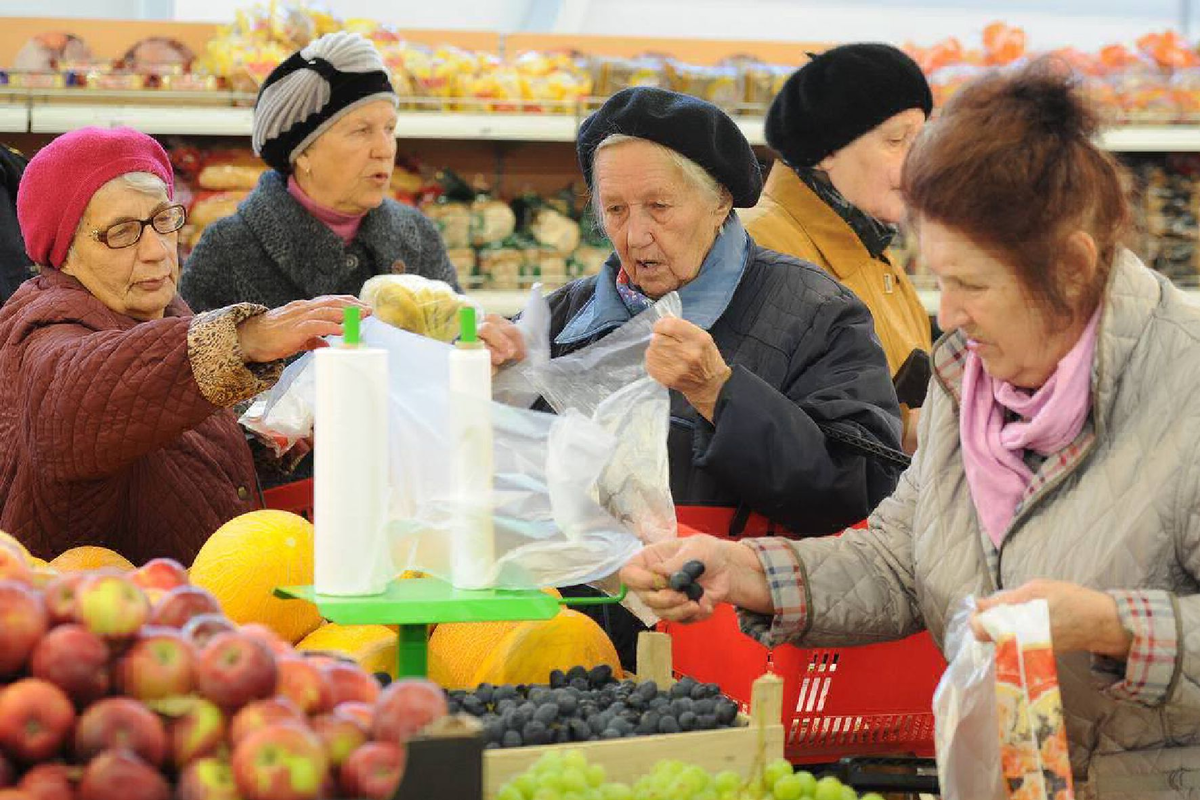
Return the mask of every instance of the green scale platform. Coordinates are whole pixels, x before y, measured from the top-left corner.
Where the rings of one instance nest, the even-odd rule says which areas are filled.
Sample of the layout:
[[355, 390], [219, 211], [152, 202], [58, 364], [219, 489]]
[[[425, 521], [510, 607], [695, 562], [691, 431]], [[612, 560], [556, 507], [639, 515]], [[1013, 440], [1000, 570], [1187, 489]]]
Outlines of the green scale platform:
[[306, 600], [315, 604], [323, 617], [334, 623], [353, 625], [377, 624], [398, 625], [398, 641], [397, 677], [424, 677], [427, 673], [428, 625], [443, 623], [542, 620], [554, 617], [562, 605], [577, 606], [619, 603], [626, 595], [625, 587], [614, 597], [557, 598], [539, 590], [461, 590], [437, 578], [418, 578], [391, 581], [382, 594], [350, 597], [315, 594], [312, 586], [279, 587], [275, 591], [276, 596], [286, 599]]

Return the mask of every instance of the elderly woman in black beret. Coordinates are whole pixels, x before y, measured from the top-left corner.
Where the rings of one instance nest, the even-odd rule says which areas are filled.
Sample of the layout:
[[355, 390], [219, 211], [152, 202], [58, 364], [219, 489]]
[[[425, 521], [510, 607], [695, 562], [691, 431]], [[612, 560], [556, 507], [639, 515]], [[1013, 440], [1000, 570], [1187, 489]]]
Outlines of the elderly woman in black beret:
[[[578, 280], [550, 295], [552, 357], [561, 356], [601, 339], [669, 292], [679, 291], [683, 317], [659, 320], [645, 358], [649, 374], [672, 391], [671, 486], [676, 503], [733, 506], [760, 513], [794, 535], [822, 534], [862, 519], [894, 487], [899, 471], [894, 462], [872, 456], [842, 439], [853, 438], [878, 450], [899, 448], [900, 421], [886, 359], [872, 328], [870, 313], [855, 296], [817, 267], [755, 245], [731, 208], [754, 206], [763, 187], [759, 165], [746, 139], [729, 116], [708, 102], [673, 92], [640, 86], [617, 93], [582, 124], [577, 152], [600, 222], [616, 250], [598, 275]], [[497, 365], [524, 357], [523, 343], [512, 324], [491, 316], [481, 333]]]
[[[900, 448], [899, 408], [885, 357], [864, 304], [819, 267], [756, 245], [731, 209], [755, 205], [762, 189], [761, 169], [744, 135], [725, 113], [706, 101], [664, 90], [639, 86], [617, 93], [583, 123], [576, 143], [580, 165], [592, 194], [596, 215], [616, 250], [598, 275], [572, 282], [551, 295], [551, 357], [559, 357], [603, 338], [669, 292], [679, 292], [683, 317], [658, 320], [645, 358], [648, 374], [671, 390], [671, 426], [668, 441], [671, 489], [676, 504], [725, 506], [766, 516], [779, 532], [799, 536], [825, 534], [861, 520], [894, 489], [900, 470], [895, 461], [868, 453]], [[492, 315], [480, 332], [498, 366], [524, 357], [523, 339], [511, 323]], [[620, 650], [627, 643], [610, 628]]]

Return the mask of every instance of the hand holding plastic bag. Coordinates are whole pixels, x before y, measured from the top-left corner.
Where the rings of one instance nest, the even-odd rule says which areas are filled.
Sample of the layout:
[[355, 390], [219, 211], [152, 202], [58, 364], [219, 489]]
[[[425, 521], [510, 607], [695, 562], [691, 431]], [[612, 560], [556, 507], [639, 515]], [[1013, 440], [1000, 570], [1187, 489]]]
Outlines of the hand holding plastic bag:
[[991, 607], [977, 618], [994, 643], [980, 643], [967, 624], [975, 605], [972, 599], [968, 607], [956, 615], [947, 630], [947, 651], [954, 655], [934, 694], [935, 730], [940, 789], [945, 800], [1070, 800], [1074, 795], [1061, 697], [1051, 639], [1049, 611], [1045, 600]]

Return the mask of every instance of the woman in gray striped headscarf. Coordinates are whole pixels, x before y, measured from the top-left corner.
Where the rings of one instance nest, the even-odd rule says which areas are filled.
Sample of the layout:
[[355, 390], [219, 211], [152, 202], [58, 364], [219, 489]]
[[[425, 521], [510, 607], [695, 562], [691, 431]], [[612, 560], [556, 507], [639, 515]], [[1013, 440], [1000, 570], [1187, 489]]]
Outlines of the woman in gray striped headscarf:
[[396, 151], [397, 98], [382, 60], [372, 43], [357, 34], [338, 32], [317, 39], [281, 63], [263, 84], [254, 109], [253, 150], [271, 167], [235, 214], [209, 226], [186, 264], [181, 280], [181, 293], [196, 312], [247, 300], [275, 308], [294, 300], [330, 294], [358, 294], [364, 281], [377, 274], [408, 272], [458, 285], [435, 225], [417, 211], [387, 197]]

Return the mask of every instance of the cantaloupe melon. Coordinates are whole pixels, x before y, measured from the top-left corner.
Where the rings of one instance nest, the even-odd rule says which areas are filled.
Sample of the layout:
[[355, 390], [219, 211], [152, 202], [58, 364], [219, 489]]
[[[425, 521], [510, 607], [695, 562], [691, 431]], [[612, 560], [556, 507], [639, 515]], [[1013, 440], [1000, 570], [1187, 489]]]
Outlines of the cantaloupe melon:
[[[428, 678], [446, 689], [473, 689], [478, 682], [472, 682], [480, 664], [522, 622], [518, 621], [476, 623], [443, 623], [436, 626], [430, 638], [428, 648]], [[561, 594], [554, 587], [541, 590], [556, 598], [561, 598]]]
[[123, 570], [133, 570], [136, 566], [118, 553], [108, 548], [97, 546], [79, 546], [65, 551], [50, 561], [48, 565], [51, 569], [62, 572], [84, 571], [103, 568], [113, 568]]
[[257, 622], [268, 626], [287, 642], [297, 643], [323, 622], [315, 605], [302, 600], [283, 600], [272, 595], [276, 587], [292, 585], [310, 585], [313, 581], [313, 526], [301, 516], [280, 510], [259, 510], [242, 515], [226, 523], [211, 536], [198, 553], [189, 571], [190, 582], [209, 591], [218, 599], [226, 616], [239, 623]]
[[368, 672], [385, 672], [394, 675], [397, 667], [398, 651], [398, 638], [396, 633], [385, 625], [345, 625], [326, 623], [301, 640], [296, 646], [297, 650], [335, 652], [352, 658]]
[[471, 680], [471, 687], [484, 682], [495, 684], [548, 684], [551, 670], [566, 670], [578, 664], [589, 668], [608, 663], [619, 675], [620, 669], [619, 658], [612, 643], [601, 627], [589, 617], [574, 610], [564, 609], [552, 619], [522, 622], [508, 633], [480, 664]]

